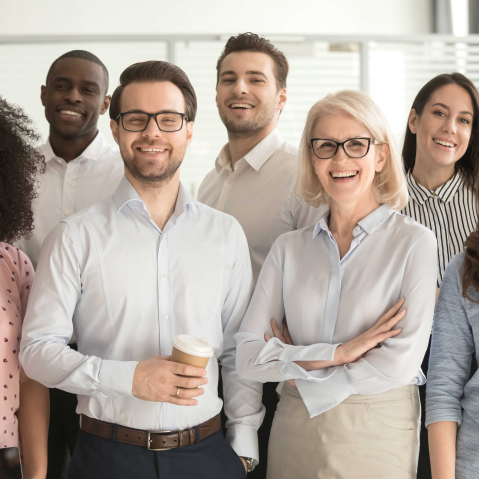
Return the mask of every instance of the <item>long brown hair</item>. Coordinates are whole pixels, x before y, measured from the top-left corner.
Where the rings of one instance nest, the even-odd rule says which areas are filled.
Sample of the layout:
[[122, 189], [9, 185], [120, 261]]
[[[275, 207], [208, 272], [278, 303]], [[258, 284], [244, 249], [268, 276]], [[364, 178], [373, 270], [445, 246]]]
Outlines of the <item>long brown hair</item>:
[[[433, 93], [438, 89], [446, 85], [455, 84], [466, 90], [470, 95], [473, 106], [473, 117], [471, 137], [468, 147], [464, 155], [456, 162], [455, 167], [456, 171], [460, 171], [465, 181], [472, 187], [476, 179], [479, 168], [479, 94], [472, 81], [460, 73], [455, 73], [438, 75], [425, 84], [418, 93], [411, 108], [415, 110], [416, 113], [419, 117], [423, 112], [425, 106], [430, 99]], [[407, 123], [402, 153], [403, 160], [406, 172], [412, 170], [415, 163], [417, 143], [415, 134], [413, 134]]]
[[479, 225], [475, 231], [471, 233], [465, 242], [465, 255], [462, 276], [462, 295], [464, 298], [476, 303], [479, 303], [479, 301], [471, 299], [467, 292], [468, 289], [471, 285], [475, 290], [479, 292]]

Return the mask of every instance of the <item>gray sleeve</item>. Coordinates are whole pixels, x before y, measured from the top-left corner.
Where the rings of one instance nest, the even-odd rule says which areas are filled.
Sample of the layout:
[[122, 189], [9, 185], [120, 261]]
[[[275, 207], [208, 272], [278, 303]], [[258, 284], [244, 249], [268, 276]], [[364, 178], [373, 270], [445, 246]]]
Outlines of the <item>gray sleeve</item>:
[[463, 263], [464, 253], [453, 258], [446, 270], [441, 287], [437, 306], [435, 314], [427, 383], [426, 402], [426, 427], [435, 422], [444, 421], [455, 421], [460, 425], [462, 421], [462, 414], [461, 399], [464, 393], [464, 387], [468, 380], [470, 372], [472, 355], [475, 349], [473, 334], [468, 319], [462, 294], [461, 268]]

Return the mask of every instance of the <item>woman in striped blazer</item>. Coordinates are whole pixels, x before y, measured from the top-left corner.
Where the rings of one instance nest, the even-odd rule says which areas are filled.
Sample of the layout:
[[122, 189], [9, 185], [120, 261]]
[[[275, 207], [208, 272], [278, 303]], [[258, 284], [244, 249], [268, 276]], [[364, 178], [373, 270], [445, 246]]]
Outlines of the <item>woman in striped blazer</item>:
[[[415, 98], [409, 115], [402, 154], [405, 167], [410, 198], [407, 206], [401, 211], [435, 232], [438, 244], [438, 260], [437, 295], [447, 265], [453, 256], [463, 251], [466, 238], [475, 230], [477, 222], [477, 210], [475, 188], [475, 182], [479, 161], [479, 136], [478, 134], [479, 94], [473, 83], [461, 73], [440, 74], [424, 85]], [[425, 385], [420, 390], [423, 418], [422, 422], [418, 474], [419, 479], [431, 479], [427, 431], [424, 425], [425, 403]], [[440, 423], [435, 423], [429, 432], [432, 442], [435, 435]], [[429, 354], [429, 347], [422, 366], [423, 371], [427, 373]]]

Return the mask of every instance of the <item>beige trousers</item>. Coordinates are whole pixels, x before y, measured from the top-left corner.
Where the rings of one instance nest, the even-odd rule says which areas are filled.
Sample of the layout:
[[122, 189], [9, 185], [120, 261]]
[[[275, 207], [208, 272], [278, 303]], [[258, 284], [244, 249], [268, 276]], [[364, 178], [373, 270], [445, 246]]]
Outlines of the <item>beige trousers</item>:
[[285, 383], [279, 405], [274, 417], [269, 444], [267, 479], [409, 479], [416, 478], [417, 463], [419, 450], [420, 406], [418, 390], [417, 386], [404, 386], [376, 395], [353, 395], [335, 407], [315, 417], [311, 418], [297, 389]]

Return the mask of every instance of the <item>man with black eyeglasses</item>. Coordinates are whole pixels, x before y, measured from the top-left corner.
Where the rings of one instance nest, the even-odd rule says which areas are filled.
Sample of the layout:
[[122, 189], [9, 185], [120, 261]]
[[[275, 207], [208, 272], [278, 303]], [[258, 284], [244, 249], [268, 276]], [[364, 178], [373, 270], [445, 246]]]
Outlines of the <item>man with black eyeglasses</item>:
[[[87, 51], [75, 50], [64, 54], [54, 61], [48, 72], [45, 85], [41, 87], [41, 101], [45, 108], [45, 115], [50, 127], [47, 142], [39, 148], [46, 161], [46, 173], [38, 176], [38, 197], [33, 201], [34, 231], [29, 239], [24, 238], [15, 245], [27, 254], [36, 268], [43, 242], [52, 229], [62, 220], [112, 194], [118, 185], [123, 173], [123, 164], [117, 147], [108, 144], [98, 129], [98, 119], [108, 110], [110, 99], [108, 92], [108, 71], [99, 58]], [[50, 417], [48, 447], [48, 466], [47, 479], [61, 479], [63, 471], [67, 447], [72, 455], [79, 428], [79, 417], [75, 411], [77, 404], [76, 396], [53, 388], [50, 392]], [[77, 348], [74, 339], [71, 348]]]
[[[133, 65], [125, 70], [113, 95], [110, 109], [111, 127], [125, 166], [125, 173], [114, 195], [65, 220], [46, 238], [25, 319], [20, 358], [27, 375], [50, 387], [60, 388], [78, 395], [81, 428], [69, 471], [69, 479], [149, 478], [244, 479], [248, 463], [258, 459], [257, 431], [264, 414], [261, 404], [261, 384], [238, 378], [235, 365], [236, 347], [234, 339], [252, 294], [253, 277], [245, 234], [235, 219], [195, 201], [179, 180], [179, 169], [192, 138], [197, 105], [194, 89], [182, 69], [166, 62], [151, 61]], [[176, 335], [189, 335], [209, 343], [214, 352], [205, 368], [173, 362], [170, 357]], [[224, 392], [224, 403], [228, 424], [227, 442], [222, 434], [220, 415], [223, 403], [217, 394], [218, 359], [221, 355]], [[74, 330], [78, 340], [78, 352], [69, 348], [68, 343]]]

